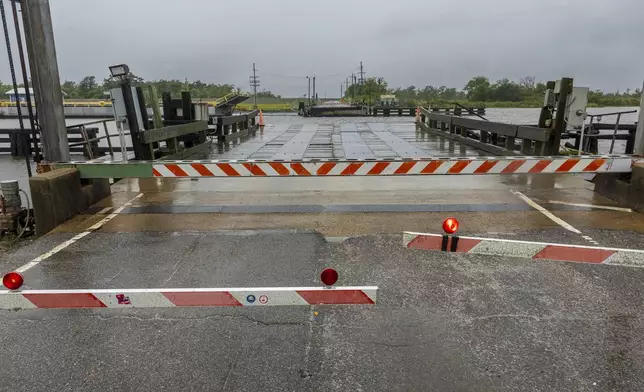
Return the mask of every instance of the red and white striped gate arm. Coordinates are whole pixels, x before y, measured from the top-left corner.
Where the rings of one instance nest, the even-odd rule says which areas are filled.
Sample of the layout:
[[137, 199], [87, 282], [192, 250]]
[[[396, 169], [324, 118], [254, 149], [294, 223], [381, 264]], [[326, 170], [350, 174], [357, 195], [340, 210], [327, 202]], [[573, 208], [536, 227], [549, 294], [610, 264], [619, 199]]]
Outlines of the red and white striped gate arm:
[[[459, 236], [456, 252], [463, 253], [500, 256], [573, 262], [602, 264], [636, 267], [644, 267], [644, 250], [601, 247], [596, 247], [549, 243], [510, 240]], [[403, 244], [406, 248], [438, 251], [442, 250], [443, 235], [422, 233], [403, 232]], [[447, 249], [449, 250], [453, 238], [450, 238]]]
[[571, 173], [630, 172], [633, 160], [631, 156], [586, 156], [570, 158], [562, 157], [505, 157], [483, 158], [434, 158], [406, 160], [381, 160], [331, 161], [317, 160], [287, 161], [180, 161], [152, 163], [153, 177], [269, 177], [292, 176], [385, 176], [408, 175], [465, 175], [510, 174]]
[[274, 288], [211, 288], [142, 289], [127, 289], [117, 290], [107, 289], [85, 290], [38, 290], [0, 291], [0, 309], [74, 308], [160, 308], [183, 307], [225, 307], [318, 305], [372, 305], [376, 303], [378, 286], [362, 286], [360, 287], [296, 287]]

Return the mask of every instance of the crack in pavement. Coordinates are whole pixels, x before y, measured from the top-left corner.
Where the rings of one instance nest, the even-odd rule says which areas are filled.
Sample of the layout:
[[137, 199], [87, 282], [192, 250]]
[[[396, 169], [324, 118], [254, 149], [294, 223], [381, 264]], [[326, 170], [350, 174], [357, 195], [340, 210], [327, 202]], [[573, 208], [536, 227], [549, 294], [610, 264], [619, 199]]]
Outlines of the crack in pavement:
[[[246, 315], [212, 315], [201, 317], [179, 317], [175, 318], [161, 317], [158, 314], [153, 317], [144, 317], [128, 315], [105, 316], [97, 315], [78, 315], [72, 317], [79, 318], [94, 318], [103, 321], [108, 321], [118, 319], [128, 319], [147, 322], [148, 321], [180, 322], [183, 321], [205, 321], [213, 319], [217, 320], [228, 319], [245, 319], [258, 325], [267, 326], [292, 326], [306, 326], [311, 322], [307, 321], [301, 322], [287, 321], [283, 322], [279, 321], [264, 321], [256, 319]], [[67, 319], [67, 317], [37, 318], [20, 317], [22, 318], [10, 319], [5, 320], [8, 323], [31, 322], [49, 322], [59, 320]]]

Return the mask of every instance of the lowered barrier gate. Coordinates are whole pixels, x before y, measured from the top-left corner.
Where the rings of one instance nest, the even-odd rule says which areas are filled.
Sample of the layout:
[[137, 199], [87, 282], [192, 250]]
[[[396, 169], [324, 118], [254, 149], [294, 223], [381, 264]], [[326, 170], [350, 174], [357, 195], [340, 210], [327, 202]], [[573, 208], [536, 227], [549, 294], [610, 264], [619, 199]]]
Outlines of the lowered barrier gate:
[[73, 162], [52, 164], [52, 168], [75, 168], [79, 170], [81, 178], [154, 178], [257, 177], [351, 176], [448, 175], [481, 175], [494, 174], [499, 175], [528, 174], [631, 173], [633, 163], [642, 161], [640, 158], [628, 155], [595, 155], [593, 156], [571, 157], [566, 156], [449, 158], [433, 157], [417, 159], [371, 160], [294, 160], [290, 161], [276, 160], [269, 161], [261, 160], [138, 161], [134, 162]]

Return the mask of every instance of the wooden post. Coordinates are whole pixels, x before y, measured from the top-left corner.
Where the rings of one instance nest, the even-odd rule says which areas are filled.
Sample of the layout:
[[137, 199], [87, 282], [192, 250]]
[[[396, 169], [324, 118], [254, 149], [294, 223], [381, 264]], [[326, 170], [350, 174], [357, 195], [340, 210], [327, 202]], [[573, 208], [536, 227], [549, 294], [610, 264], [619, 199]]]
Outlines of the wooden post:
[[162, 92], [163, 112], [163, 116], [166, 122], [167, 121], [176, 120], [175, 112], [173, 109], [171, 94], [170, 92]]
[[514, 151], [515, 145], [515, 138], [511, 136], [506, 136], [505, 143], [505, 148], [511, 151]]
[[176, 153], [178, 150], [178, 141], [176, 137], [166, 140], [166, 145], [170, 153]]
[[531, 155], [540, 156], [545, 154], [545, 143], [540, 141], [535, 141], [534, 150], [533, 154]]
[[488, 143], [489, 136], [489, 132], [485, 131], [480, 131], [480, 141], [483, 143]]
[[559, 96], [557, 104], [557, 109], [552, 132], [548, 143], [549, 147], [549, 154], [554, 155], [558, 155], [559, 153], [561, 137], [562, 133], [565, 132], [566, 128], [565, 116], [566, 112], [568, 96], [572, 93], [573, 83], [573, 78], [562, 78], [560, 83]]
[[153, 124], [155, 129], [163, 128], [163, 121], [160, 109], [158, 100], [158, 96], [156, 86], [150, 84], [148, 87], [149, 98], [150, 102], [148, 102], [152, 109], [153, 113]]
[[532, 151], [532, 140], [526, 139], [522, 139], [521, 153], [525, 155], [531, 155]]
[[[538, 127], [543, 128], [550, 127], [553, 125], [547, 122], [552, 119], [551, 110], [555, 108], [545, 104], [542, 106], [538, 122]], [[555, 88], [555, 81], [548, 81], [546, 84], [546, 89], [551, 90]]]
[[25, 42], [29, 59], [29, 65], [35, 97], [36, 110], [41, 131], [41, 138], [44, 158], [51, 162], [62, 162], [71, 160], [63, 107], [63, 102], [53, 29], [50, 9], [49, 0], [30, 0], [21, 2], [21, 7], [25, 37]]
[[182, 91], [181, 95], [182, 109], [182, 119], [185, 120], [193, 120], [192, 108], [192, 104], [190, 92], [188, 91]]

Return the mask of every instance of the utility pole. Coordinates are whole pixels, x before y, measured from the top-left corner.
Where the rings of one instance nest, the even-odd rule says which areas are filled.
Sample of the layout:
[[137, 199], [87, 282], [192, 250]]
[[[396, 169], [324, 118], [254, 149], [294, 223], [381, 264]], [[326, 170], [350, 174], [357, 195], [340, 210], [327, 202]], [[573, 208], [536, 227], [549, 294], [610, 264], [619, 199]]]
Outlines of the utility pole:
[[341, 92], [340, 97], [342, 100], [343, 96], [343, 84], [341, 84]]
[[314, 74], [313, 79], [313, 99], [315, 103], [317, 97], [316, 92], [316, 77]]
[[364, 74], [365, 74], [362, 61], [360, 63], [360, 94], [362, 98], [363, 102], [364, 100]]
[[309, 106], [311, 102], [311, 78], [308, 76], [305, 77], [308, 79], [308, 96]]
[[260, 85], [259, 79], [256, 75], [256, 70], [255, 63], [253, 63], [253, 74], [250, 78], [250, 85], [253, 89], [254, 93], [254, 106], [256, 110], [257, 108], [257, 89]]
[[61, 162], [70, 161], [70, 155], [63, 106], [63, 102], [50, 9], [49, 0], [29, 0], [20, 2], [21, 6], [26, 45], [29, 59], [29, 63], [36, 102], [36, 109], [41, 132], [41, 137], [44, 158], [50, 162]]
[[642, 91], [642, 95], [640, 104], [640, 108], [636, 133], [635, 138], [635, 144], [633, 153], [636, 155], [644, 155], [644, 85], [643, 83]]
[[356, 75], [354, 74], [352, 74], [352, 85], [355, 87], [352, 90], [352, 97], [355, 102], [356, 94], [356, 86], [355, 88], [356, 82]]

